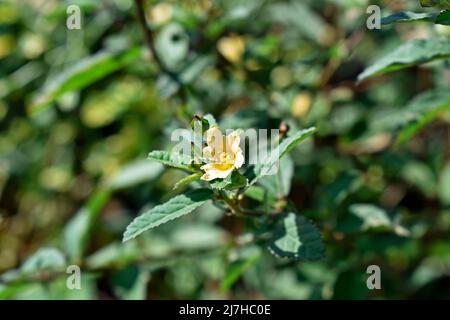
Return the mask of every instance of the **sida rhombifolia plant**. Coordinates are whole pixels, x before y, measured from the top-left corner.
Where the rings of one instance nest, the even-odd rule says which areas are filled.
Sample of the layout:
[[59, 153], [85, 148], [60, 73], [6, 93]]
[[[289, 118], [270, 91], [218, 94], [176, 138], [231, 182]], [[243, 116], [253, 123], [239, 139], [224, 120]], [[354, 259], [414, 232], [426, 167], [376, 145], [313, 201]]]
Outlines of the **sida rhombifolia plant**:
[[[124, 242], [132, 239], [151, 229], [192, 212], [210, 200], [225, 212], [229, 212], [238, 219], [256, 219], [254, 225], [259, 226], [253, 232], [253, 241], [267, 246], [270, 252], [279, 257], [301, 260], [316, 260], [324, 255], [325, 249], [320, 233], [316, 227], [285, 200], [269, 194], [258, 184], [265, 178], [273, 176], [283, 180], [283, 166], [279, 165], [281, 160], [295, 147], [317, 131], [314, 127], [293, 132], [288, 132], [287, 126], [277, 132], [275, 143], [270, 143], [270, 150], [264, 153], [260, 150], [252, 151], [264, 155], [255, 162], [244, 156], [242, 130], [233, 130], [224, 134], [211, 115], [203, 117], [196, 116], [191, 124], [189, 147], [190, 152], [170, 151], [152, 151], [149, 155], [149, 159], [189, 173], [186, 177], [176, 183], [174, 191], [195, 183], [199, 187], [175, 196], [166, 202], [152, 208], [134, 219], [128, 226], [123, 237]], [[259, 204], [250, 209], [246, 204], [255, 201]], [[258, 144], [257, 149], [264, 148]]]

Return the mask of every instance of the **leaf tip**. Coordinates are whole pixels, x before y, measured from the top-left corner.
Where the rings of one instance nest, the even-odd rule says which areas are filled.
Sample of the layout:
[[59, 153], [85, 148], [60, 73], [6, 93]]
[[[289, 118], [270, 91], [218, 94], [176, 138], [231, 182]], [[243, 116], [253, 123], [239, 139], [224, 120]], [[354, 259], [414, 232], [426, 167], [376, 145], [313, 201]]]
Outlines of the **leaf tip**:
[[122, 242], [123, 243], [124, 243], [135, 238], [135, 237], [141, 233], [138, 232], [134, 232], [136, 231], [131, 230], [130, 226], [132, 226], [134, 221], [132, 221], [127, 227], [123, 235]]
[[127, 230], [124, 232], [122, 240], [122, 243], [124, 243], [134, 238], [136, 236], [132, 234], [131, 235], [128, 229], [127, 227]]

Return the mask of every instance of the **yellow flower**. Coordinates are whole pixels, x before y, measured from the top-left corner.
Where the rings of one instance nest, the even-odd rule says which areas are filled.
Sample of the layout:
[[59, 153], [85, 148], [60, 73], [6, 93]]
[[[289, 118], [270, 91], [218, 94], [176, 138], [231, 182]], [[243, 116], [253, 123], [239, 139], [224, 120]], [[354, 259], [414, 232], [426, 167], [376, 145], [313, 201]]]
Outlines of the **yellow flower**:
[[160, 25], [165, 23], [169, 21], [172, 17], [173, 12], [172, 7], [170, 4], [166, 3], [160, 3], [151, 8], [150, 15], [149, 13], [151, 22], [156, 23], [154, 24]]
[[210, 181], [219, 178], [225, 178], [232, 173], [233, 169], [238, 169], [243, 165], [244, 161], [243, 153], [239, 145], [240, 143], [240, 136], [238, 131], [234, 131], [226, 136], [223, 136], [218, 126], [213, 126], [207, 130], [206, 134], [207, 146], [203, 148], [203, 156], [207, 159], [207, 163], [200, 168], [206, 173], [200, 178], [203, 180]]

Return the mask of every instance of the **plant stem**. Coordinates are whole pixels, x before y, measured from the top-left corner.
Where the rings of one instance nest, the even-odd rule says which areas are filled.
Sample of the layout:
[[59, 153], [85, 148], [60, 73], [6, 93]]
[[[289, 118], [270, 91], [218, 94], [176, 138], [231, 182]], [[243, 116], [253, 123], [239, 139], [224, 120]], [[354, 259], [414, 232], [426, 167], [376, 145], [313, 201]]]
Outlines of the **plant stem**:
[[137, 15], [138, 20], [144, 35], [145, 41], [153, 56], [155, 61], [158, 65], [162, 72], [167, 74], [174, 80], [179, 83], [178, 77], [172, 72], [168, 69], [159, 55], [156, 49], [154, 37], [152, 32], [148, 26], [145, 15], [144, 6], [144, 0], [135, 0], [136, 9]]
[[246, 210], [241, 208], [238, 203], [229, 198], [225, 192], [220, 192], [220, 194], [223, 200], [227, 205], [231, 211], [235, 214], [239, 216], [259, 217], [263, 215], [265, 214], [262, 212]]

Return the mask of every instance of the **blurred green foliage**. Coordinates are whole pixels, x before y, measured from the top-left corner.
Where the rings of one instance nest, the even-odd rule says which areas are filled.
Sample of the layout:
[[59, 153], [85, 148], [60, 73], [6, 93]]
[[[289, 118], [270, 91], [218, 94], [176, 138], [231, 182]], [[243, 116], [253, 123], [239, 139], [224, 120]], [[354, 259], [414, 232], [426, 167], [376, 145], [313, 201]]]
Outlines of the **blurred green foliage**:
[[[160, 61], [150, 52], [132, 0], [0, 0], [0, 299], [41, 299], [268, 298], [287, 299], [450, 298], [450, 69], [448, 64], [450, 31], [446, 1], [290, 0], [219, 0], [145, 1], [144, 10]], [[200, 208], [196, 212], [143, 234], [141, 238], [121, 244], [122, 234], [129, 222], [140, 213], [168, 200], [174, 184], [186, 176], [182, 173], [145, 159], [150, 150], [171, 148], [170, 135], [175, 128], [188, 127], [194, 114], [213, 114], [223, 128], [277, 128], [284, 120], [292, 131], [315, 126], [318, 132], [283, 160], [283, 184], [266, 178], [246, 193], [248, 205], [289, 203], [320, 229], [326, 246], [326, 257], [316, 262], [298, 262], [276, 258], [253, 240], [258, 221], [230, 216], [211, 204]], [[380, 5], [385, 20], [381, 30], [366, 29], [367, 7], [372, 4]], [[82, 271], [82, 290], [66, 289], [66, 265], [79, 264]], [[375, 263], [382, 270], [382, 289], [370, 291], [366, 286], [366, 268]], [[80, 5], [83, 25], [79, 31], [66, 29], [67, 7], [72, 4]], [[438, 6], [423, 9], [419, 3]]]

